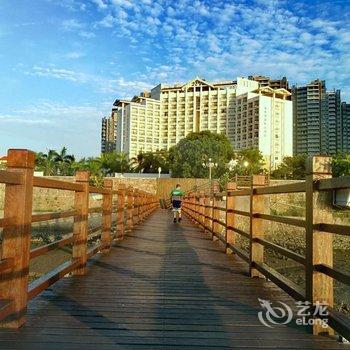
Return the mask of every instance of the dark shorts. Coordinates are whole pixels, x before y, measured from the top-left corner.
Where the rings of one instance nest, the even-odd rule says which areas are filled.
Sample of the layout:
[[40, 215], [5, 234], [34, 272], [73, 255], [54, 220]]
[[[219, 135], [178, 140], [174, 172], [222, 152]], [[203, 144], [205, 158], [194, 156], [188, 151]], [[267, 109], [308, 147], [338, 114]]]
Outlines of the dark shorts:
[[182, 202], [183, 201], [177, 200], [173, 200], [172, 203], [172, 207], [176, 209], [177, 209], [181, 208]]

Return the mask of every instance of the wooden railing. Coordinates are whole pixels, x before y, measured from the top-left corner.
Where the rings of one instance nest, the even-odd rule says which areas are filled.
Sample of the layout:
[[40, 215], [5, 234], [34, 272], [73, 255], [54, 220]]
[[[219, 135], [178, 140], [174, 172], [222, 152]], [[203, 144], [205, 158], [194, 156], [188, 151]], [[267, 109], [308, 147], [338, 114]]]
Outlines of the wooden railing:
[[[333, 268], [333, 234], [350, 236], [350, 226], [328, 223], [332, 220], [330, 211], [326, 207], [332, 205], [333, 191], [337, 189], [350, 189], [350, 177], [331, 178], [331, 159], [327, 157], [310, 157], [307, 162], [307, 174], [306, 181], [298, 183], [273, 186], [266, 186], [266, 181], [263, 175], [254, 175], [251, 187], [239, 190], [236, 183], [232, 182], [228, 183], [226, 192], [201, 191], [185, 195], [183, 207], [185, 213], [196, 223], [212, 235], [213, 239], [220, 240], [225, 245], [227, 254], [235, 254], [249, 264], [249, 272], [252, 277], [265, 277], [273, 282], [297, 300], [310, 302], [314, 305], [319, 302], [328, 304], [328, 319], [329, 328], [325, 329], [318, 323], [312, 327], [315, 334], [326, 332], [331, 333], [335, 330], [346, 338], [350, 339], [350, 319], [344, 314], [333, 310], [333, 281], [336, 280], [348, 286], [350, 285], [350, 274]], [[303, 228], [305, 233], [305, 256], [299, 254], [266, 239], [264, 234], [268, 231], [267, 222], [275, 222]], [[305, 193], [305, 201], [306, 217], [302, 219], [270, 214], [266, 196], [286, 193]], [[268, 265], [264, 255], [265, 247], [285, 256], [301, 265], [305, 272], [305, 289], [299, 286]], [[243, 216], [249, 218], [249, 230], [245, 231], [237, 227], [237, 216]], [[237, 198], [246, 196], [250, 205], [249, 210], [243, 210], [236, 205]], [[236, 238], [238, 234], [248, 241], [247, 249], [238, 246]], [[225, 208], [219, 205], [226, 201]]]
[[[3, 230], [0, 260], [0, 317], [0, 327], [18, 328], [25, 322], [27, 302], [57, 281], [69, 273], [76, 275], [84, 275], [87, 271], [87, 260], [99, 252], [108, 253], [114, 239], [122, 239], [125, 233], [144, 220], [158, 207], [159, 201], [154, 195], [137, 189], [120, 185], [117, 189], [113, 189], [113, 182], [109, 179], [104, 179], [104, 188], [100, 188], [89, 186], [89, 172], [76, 172], [75, 183], [33, 176], [34, 163], [35, 157], [33, 152], [26, 150], [9, 150], [7, 160], [7, 170], [0, 170], [0, 183], [5, 184], [4, 217], [0, 219], [0, 226]], [[69, 191], [74, 192], [74, 210], [32, 215], [33, 189], [36, 187]], [[31, 240], [31, 227], [33, 223], [70, 217], [74, 218], [73, 232], [61, 239], [34, 249], [30, 250]], [[72, 252], [71, 259], [29, 284], [28, 281], [30, 260], [54, 250], [72, 244]], [[89, 198], [91, 193], [102, 194], [102, 207], [89, 208]], [[101, 224], [89, 230], [88, 222], [90, 213], [102, 213]], [[92, 247], [88, 247], [88, 236], [100, 231], [99, 242]], [[116, 221], [111, 217], [116, 213]]]

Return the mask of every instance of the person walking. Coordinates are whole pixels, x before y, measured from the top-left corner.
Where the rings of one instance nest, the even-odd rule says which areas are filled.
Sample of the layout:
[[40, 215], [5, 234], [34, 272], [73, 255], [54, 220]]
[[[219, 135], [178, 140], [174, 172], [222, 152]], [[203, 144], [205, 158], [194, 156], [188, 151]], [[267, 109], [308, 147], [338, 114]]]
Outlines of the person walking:
[[182, 220], [181, 213], [182, 200], [184, 195], [183, 190], [182, 192], [180, 184], [177, 184], [175, 189], [172, 190], [170, 195], [171, 197], [172, 208], [174, 216], [174, 223], [179, 222]]

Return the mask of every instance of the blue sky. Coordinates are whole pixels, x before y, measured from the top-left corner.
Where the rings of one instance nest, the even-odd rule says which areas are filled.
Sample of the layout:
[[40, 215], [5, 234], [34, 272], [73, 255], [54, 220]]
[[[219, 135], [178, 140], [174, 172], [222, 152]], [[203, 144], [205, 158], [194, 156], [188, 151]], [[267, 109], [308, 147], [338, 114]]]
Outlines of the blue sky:
[[100, 150], [100, 118], [109, 113], [115, 98], [127, 98], [161, 82], [171, 83], [188, 80], [198, 75], [207, 79], [233, 79], [237, 76], [260, 74], [276, 77], [287, 76], [292, 83], [302, 84], [318, 77], [326, 80], [328, 89], [341, 88], [343, 99], [350, 101], [350, 2], [341, 0], [295, 0], [291, 1], [275, 0], [176, 0], [0, 0], [0, 156], [10, 147], [28, 148], [38, 151], [67, 146], [69, 151], [79, 156], [98, 155]]

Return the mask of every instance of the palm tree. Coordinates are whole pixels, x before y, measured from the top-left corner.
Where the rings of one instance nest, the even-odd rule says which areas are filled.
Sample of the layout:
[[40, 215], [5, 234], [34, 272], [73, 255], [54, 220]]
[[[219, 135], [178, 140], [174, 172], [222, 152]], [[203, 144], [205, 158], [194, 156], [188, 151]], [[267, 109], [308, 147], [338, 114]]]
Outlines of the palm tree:
[[56, 175], [57, 173], [57, 165], [56, 158], [58, 154], [55, 150], [49, 150], [47, 154], [40, 152], [36, 154], [36, 169], [39, 171], [43, 171], [44, 175], [45, 176], [49, 176]]
[[59, 175], [72, 175], [72, 170], [70, 167], [75, 160], [75, 159], [74, 155], [71, 155], [67, 154], [67, 148], [65, 147], [64, 146], [58, 154], [56, 151], [56, 155], [54, 159], [57, 164]]

